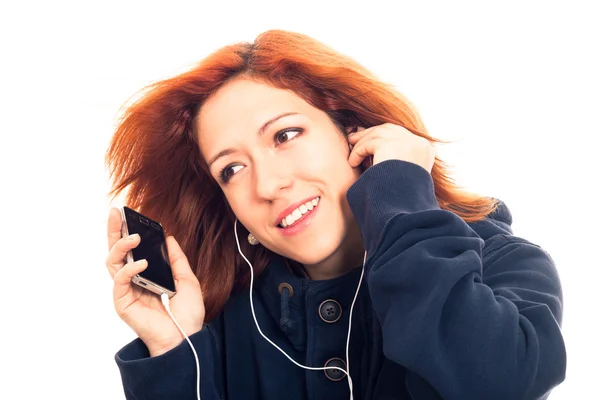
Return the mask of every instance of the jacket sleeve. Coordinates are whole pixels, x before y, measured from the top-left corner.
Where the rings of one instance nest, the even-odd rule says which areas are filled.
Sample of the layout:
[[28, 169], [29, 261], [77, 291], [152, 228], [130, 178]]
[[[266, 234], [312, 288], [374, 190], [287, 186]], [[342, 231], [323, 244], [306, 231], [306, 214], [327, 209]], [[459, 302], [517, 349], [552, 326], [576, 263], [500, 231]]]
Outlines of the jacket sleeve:
[[[137, 338], [116, 353], [115, 359], [121, 374], [125, 395], [128, 400], [177, 399], [188, 399], [193, 400], [197, 398], [196, 386], [197, 382], [197, 373], [194, 355], [187, 341], [183, 340], [181, 344], [168, 352], [156, 357], [150, 357], [149, 352], [142, 340]], [[200, 393], [202, 400], [214, 400], [223, 398], [223, 384], [221, 364], [221, 359], [219, 355], [219, 340], [213, 325], [205, 325], [201, 331], [189, 336], [199, 358], [200, 370]]]
[[[368, 256], [365, 275], [375, 313], [381, 324], [384, 355], [422, 378], [445, 399], [539, 399], [564, 380], [566, 365], [566, 353], [560, 327], [562, 319], [562, 292], [557, 270], [549, 254], [538, 246], [516, 236], [500, 235], [488, 239], [489, 244], [484, 251], [485, 243], [467, 223], [454, 213], [440, 208], [434, 193], [433, 181], [429, 173], [417, 164], [399, 160], [389, 160], [369, 168], [347, 192], [348, 201], [359, 225]], [[486, 254], [484, 266], [482, 252]]]

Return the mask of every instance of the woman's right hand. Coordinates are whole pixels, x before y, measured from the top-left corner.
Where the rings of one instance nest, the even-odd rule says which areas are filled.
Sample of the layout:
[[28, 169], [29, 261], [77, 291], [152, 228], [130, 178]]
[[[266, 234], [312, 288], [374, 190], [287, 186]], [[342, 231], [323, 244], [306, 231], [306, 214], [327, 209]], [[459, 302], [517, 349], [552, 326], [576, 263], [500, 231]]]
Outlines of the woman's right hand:
[[[166, 311], [159, 296], [132, 283], [132, 278], [147, 267], [147, 262], [143, 260], [133, 263], [125, 263], [126, 253], [140, 244], [140, 235], [133, 235], [127, 238], [121, 238], [122, 217], [119, 209], [111, 208], [108, 220], [108, 245], [109, 251], [106, 261], [107, 268], [114, 281], [113, 300], [117, 313], [136, 333], [148, 348], [151, 356], [156, 356], [164, 353], [179, 345], [184, 338]], [[170, 310], [185, 333], [189, 336], [201, 330], [204, 320], [205, 310], [199, 281], [191, 269], [187, 258], [174, 238], [170, 236], [166, 240], [170, 262], [173, 272], [177, 294], [170, 299]]]

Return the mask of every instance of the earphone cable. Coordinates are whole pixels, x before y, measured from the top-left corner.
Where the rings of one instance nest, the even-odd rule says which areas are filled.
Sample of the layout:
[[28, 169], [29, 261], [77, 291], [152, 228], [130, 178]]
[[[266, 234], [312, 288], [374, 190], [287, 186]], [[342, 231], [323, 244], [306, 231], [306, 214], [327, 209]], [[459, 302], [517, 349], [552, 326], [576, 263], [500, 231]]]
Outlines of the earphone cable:
[[162, 293], [160, 297], [163, 305], [166, 310], [168, 314], [171, 318], [188, 343], [192, 350], [193, 354], [195, 358], [197, 373], [196, 392], [197, 390], [197, 399], [201, 400], [200, 395], [200, 366], [198, 356], [194, 347], [189, 338], [185, 332], [178, 323], [170, 310], [169, 299], [168, 295], [166, 293]]

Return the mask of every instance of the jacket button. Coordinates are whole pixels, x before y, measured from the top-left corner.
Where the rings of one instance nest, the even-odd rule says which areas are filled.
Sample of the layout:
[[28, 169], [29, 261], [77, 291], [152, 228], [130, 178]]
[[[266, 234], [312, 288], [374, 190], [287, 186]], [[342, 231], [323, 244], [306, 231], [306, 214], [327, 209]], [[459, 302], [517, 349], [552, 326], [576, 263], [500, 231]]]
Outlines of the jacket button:
[[[327, 378], [332, 381], [339, 381], [343, 380], [346, 374], [338, 369], [325, 369], [324, 372]], [[342, 359], [338, 358], [331, 358], [325, 363], [325, 367], [336, 367], [346, 370], [346, 363]]]
[[340, 319], [342, 310], [341, 305], [337, 301], [329, 299], [322, 302], [319, 308], [319, 315], [322, 320], [327, 323], [335, 323]]

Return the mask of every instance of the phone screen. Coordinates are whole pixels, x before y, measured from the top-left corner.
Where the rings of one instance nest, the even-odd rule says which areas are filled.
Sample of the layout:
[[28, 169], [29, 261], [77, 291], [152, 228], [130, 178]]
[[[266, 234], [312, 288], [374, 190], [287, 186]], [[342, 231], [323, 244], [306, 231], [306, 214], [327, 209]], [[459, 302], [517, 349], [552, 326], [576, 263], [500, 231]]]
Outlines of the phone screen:
[[131, 250], [134, 261], [142, 259], [146, 259], [148, 263], [147, 268], [138, 275], [175, 293], [175, 285], [171, 267], [169, 261], [164, 232], [160, 224], [127, 207], [123, 207], [125, 217], [129, 234], [139, 234], [141, 239], [139, 245]]

